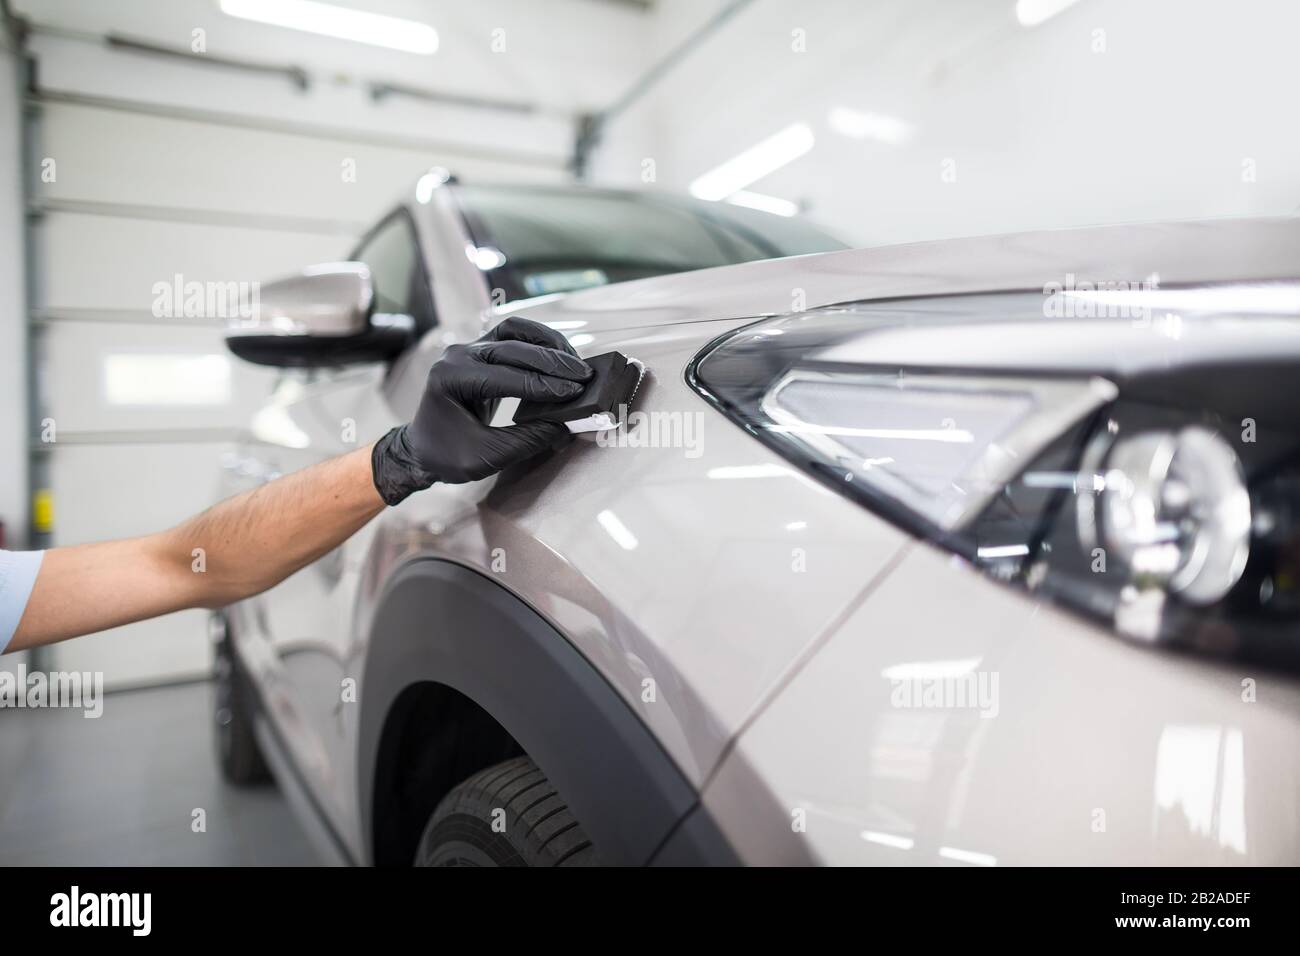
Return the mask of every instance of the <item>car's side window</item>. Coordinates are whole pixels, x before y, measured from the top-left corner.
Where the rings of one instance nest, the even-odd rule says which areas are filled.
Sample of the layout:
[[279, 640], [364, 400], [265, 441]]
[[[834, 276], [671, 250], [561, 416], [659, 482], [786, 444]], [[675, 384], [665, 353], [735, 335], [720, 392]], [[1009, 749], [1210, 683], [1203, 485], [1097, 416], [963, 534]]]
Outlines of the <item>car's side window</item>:
[[398, 210], [384, 220], [364, 239], [352, 258], [365, 263], [370, 269], [376, 297], [375, 311], [379, 313], [404, 314], [414, 318], [417, 333], [422, 333], [436, 325], [436, 316], [414, 228], [406, 211]]

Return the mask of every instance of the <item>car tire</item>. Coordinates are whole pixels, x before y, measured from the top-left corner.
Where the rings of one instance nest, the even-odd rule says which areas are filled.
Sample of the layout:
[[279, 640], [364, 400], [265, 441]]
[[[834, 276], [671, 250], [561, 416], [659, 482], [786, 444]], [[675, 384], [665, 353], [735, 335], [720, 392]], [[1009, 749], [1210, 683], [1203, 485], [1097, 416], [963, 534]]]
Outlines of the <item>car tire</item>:
[[531, 759], [525, 756], [509, 760], [477, 773], [451, 790], [441, 801], [425, 827], [416, 855], [415, 865], [423, 867], [462, 866], [592, 866], [598, 863], [595, 847], [555, 787]]
[[254, 691], [236, 656], [224, 617], [215, 614], [211, 620], [211, 632], [214, 648], [214, 736], [217, 758], [223, 777], [230, 783], [245, 786], [268, 782], [271, 776], [254, 735]]

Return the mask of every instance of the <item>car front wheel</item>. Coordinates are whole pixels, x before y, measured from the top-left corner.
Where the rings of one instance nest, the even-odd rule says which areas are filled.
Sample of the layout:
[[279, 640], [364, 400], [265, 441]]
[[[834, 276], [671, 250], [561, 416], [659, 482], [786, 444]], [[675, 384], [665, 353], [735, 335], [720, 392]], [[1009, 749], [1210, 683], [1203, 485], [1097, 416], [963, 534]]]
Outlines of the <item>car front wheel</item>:
[[509, 760], [479, 772], [452, 789], [441, 801], [425, 827], [416, 855], [415, 865], [424, 867], [445, 866], [589, 866], [598, 864], [595, 847], [554, 786], [530, 758], [525, 756]]

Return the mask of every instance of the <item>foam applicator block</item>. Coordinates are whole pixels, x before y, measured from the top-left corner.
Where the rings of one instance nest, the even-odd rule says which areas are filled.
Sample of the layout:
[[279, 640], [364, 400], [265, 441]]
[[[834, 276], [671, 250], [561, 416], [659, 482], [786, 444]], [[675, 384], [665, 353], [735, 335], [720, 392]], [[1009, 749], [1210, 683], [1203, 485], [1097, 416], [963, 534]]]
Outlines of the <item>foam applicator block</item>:
[[562, 423], [573, 433], [601, 431], [619, 427], [622, 412], [630, 405], [644, 374], [643, 364], [616, 351], [610, 351], [585, 360], [595, 373], [581, 394], [566, 402], [552, 403], [529, 401], [522, 401], [513, 416], [516, 423], [543, 421]]

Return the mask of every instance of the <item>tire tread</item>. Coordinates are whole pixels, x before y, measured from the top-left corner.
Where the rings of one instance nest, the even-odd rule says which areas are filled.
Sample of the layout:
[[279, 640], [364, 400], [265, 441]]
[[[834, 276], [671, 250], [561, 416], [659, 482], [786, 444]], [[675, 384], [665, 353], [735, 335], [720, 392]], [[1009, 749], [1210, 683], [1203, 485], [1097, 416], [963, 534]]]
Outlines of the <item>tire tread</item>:
[[[442, 799], [426, 826], [416, 856], [416, 865], [453, 865], [460, 859], [447, 846], [465, 843], [497, 865], [555, 866], [582, 866], [599, 865], [595, 847], [553, 784], [529, 757], [521, 756], [479, 771], [455, 787]], [[505, 811], [506, 833], [497, 833], [491, 830], [492, 815], [497, 808]]]

